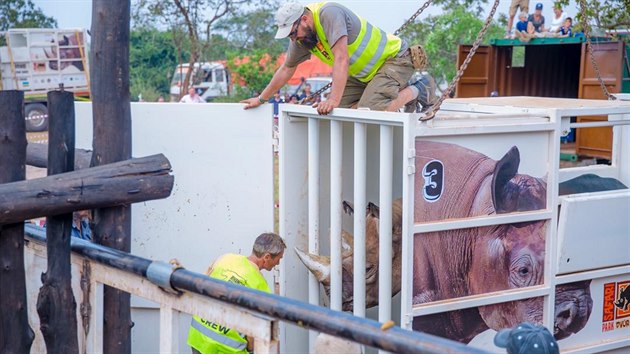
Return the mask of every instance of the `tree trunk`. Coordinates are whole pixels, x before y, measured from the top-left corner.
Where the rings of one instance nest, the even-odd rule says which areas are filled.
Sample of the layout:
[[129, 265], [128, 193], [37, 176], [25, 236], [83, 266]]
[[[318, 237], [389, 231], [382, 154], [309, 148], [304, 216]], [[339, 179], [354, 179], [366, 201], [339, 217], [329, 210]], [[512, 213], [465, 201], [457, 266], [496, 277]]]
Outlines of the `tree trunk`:
[[[46, 237], [47, 241], [47, 272], [42, 275], [42, 286], [38, 297], [37, 308], [40, 319], [40, 329], [43, 335], [48, 353], [79, 353], [77, 334], [76, 305], [71, 286], [71, 258], [70, 241], [72, 226], [72, 213], [47, 217]], [[48, 93], [49, 128], [48, 175], [50, 176], [74, 170], [75, 125], [74, 98], [71, 92], [52, 91]]]
[[[24, 262], [24, 227], [21, 218], [12, 224], [0, 223], [0, 353], [29, 353], [34, 337], [34, 333], [28, 324], [28, 314]], [[23, 106], [23, 92], [17, 91], [0, 91], [0, 183], [25, 180], [26, 139], [25, 124]]]
[[[129, 79], [129, 42], [130, 20], [130, 0], [98, 0], [93, 2], [91, 67], [93, 118], [93, 151], [91, 167], [129, 159], [131, 155], [131, 125]], [[130, 294], [105, 286], [104, 291], [104, 320], [103, 333], [104, 353], [119, 354], [131, 353], [131, 331]], [[95, 227], [94, 238], [97, 243], [126, 252], [131, 252], [131, 209], [128, 203], [124, 205], [96, 210], [94, 214]]]
[[[32, 166], [42, 168], [48, 168], [48, 144], [36, 143], [28, 143], [27, 147], [26, 164]], [[75, 158], [74, 163], [74, 170], [84, 169], [89, 167], [92, 154], [91, 151], [83, 149], [75, 149], [74, 154]]]
[[0, 184], [0, 215], [0, 224], [15, 223], [25, 220], [45, 216], [52, 216], [70, 213], [74, 211], [108, 207], [164, 198], [169, 196], [173, 186], [174, 177], [168, 174], [171, 167], [167, 159], [162, 154], [132, 159], [111, 164], [42, 178], [5, 184]]

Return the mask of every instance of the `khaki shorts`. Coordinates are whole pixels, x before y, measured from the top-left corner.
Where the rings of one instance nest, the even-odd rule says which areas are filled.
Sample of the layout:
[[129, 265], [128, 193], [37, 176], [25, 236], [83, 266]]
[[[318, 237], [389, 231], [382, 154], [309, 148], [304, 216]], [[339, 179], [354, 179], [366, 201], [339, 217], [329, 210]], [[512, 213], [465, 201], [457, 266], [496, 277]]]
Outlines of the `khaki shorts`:
[[383, 111], [387, 108], [392, 101], [398, 97], [398, 92], [408, 86], [408, 82], [415, 71], [412, 65], [410, 55], [403, 57], [397, 57], [388, 59], [378, 71], [371, 81], [367, 83], [362, 82], [352, 76], [348, 78], [340, 104], [341, 108], [349, 108], [358, 103], [357, 108], [369, 108], [370, 110]]
[[516, 16], [517, 8], [520, 8], [520, 11], [523, 12], [528, 13], [529, 5], [529, 0], [512, 0], [509, 11], [509, 15], [511, 19], [512, 17]]

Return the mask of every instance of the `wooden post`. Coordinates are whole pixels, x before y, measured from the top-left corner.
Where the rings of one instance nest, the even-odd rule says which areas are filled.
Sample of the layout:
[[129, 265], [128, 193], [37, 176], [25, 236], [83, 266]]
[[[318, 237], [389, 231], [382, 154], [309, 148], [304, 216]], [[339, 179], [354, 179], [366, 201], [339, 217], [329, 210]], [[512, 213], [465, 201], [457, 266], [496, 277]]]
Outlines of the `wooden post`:
[[[71, 286], [70, 240], [72, 227], [73, 214], [69, 213], [56, 216], [47, 217], [46, 237], [47, 241], [47, 271], [42, 276], [42, 286], [38, 297], [37, 308], [40, 319], [40, 329], [43, 335], [48, 353], [79, 353], [77, 333], [76, 305]], [[52, 91], [48, 93], [48, 106], [49, 116], [48, 175], [50, 176], [74, 170], [75, 124], [74, 99], [72, 92]]]
[[[22, 222], [0, 225], [0, 353], [29, 353], [34, 337], [34, 333], [28, 323], [27, 301], [24, 262], [24, 231]], [[0, 91], [0, 183], [12, 182], [25, 179], [26, 137], [23, 104], [24, 94], [19, 91]]]
[[[91, 66], [91, 89], [93, 112], [93, 153], [91, 167], [129, 159], [131, 155], [131, 126], [129, 76], [129, 42], [130, 20], [130, 0], [109, 0], [107, 1], [93, 1], [92, 14], [92, 46], [90, 62]], [[131, 334], [130, 295], [114, 288], [104, 287], [104, 304], [103, 347], [104, 353], [119, 354], [131, 353]], [[96, 242], [106, 246], [127, 252], [131, 252], [131, 212], [130, 205], [95, 210], [94, 215], [95, 226], [94, 235]]]

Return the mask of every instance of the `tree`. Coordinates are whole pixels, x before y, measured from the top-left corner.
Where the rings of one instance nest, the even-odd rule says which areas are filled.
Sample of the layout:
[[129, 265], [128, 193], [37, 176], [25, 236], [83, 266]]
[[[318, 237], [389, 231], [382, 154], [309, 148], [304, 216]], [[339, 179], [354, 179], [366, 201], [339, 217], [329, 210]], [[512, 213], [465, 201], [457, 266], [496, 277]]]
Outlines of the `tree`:
[[[228, 67], [233, 74], [235, 90], [235, 96], [230, 100], [233, 101], [251, 97], [255, 93], [260, 93], [264, 89], [271, 79], [278, 67], [277, 62], [277, 57], [273, 57], [262, 50], [258, 50], [245, 57], [240, 57], [234, 56], [228, 62]], [[246, 85], [246, 88], [238, 85], [238, 81]]]
[[11, 28], [53, 28], [57, 26], [57, 22], [53, 17], [49, 17], [44, 14], [39, 7], [36, 7], [31, 0], [2, 0], [0, 3], [0, 18], [3, 18], [0, 22], [0, 31], [5, 31]]
[[[472, 44], [483, 26], [484, 21], [465, 7], [461, 5], [450, 7], [441, 15], [430, 16], [423, 20], [410, 25], [401, 35], [411, 43], [417, 43], [423, 46], [429, 59], [430, 71], [439, 85], [449, 82], [453, 79], [456, 73], [456, 68], [458, 45], [463, 44]], [[488, 43], [491, 38], [500, 38], [504, 35], [505, 21], [505, 16], [501, 16], [498, 21], [492, 22], [484, 38], [484, 43]]]
[[[626, 28], [630, 26], [630, 0], [583, 0], [585, 7], [587, 17], [591, 25], [604, 30], [608, 30], [622, 28]], [[577, 15], [578, 21], [574, 21], [575, 26], [581, 29], [581, 11]], [[569, 5], [569, 0], [559, 0], [558, 3], [564, 6]], [[581, 8], [582, 2], [581, 0], [576, 0], [579, 8]]]
[[178, 57], [177, 50], [173, 43], [172, 32], [164, 32], [151, 28], [140, 28], [132, 31], [130, 37], [130, 88], [132, 101], [140, 95], [147, 101], [155, 101], [160, 94], [166, 99], [169, 93], [171, 76], [175, 67], [178, 63]]
[[[219, 20], [240, 14], [255, 10], [256, 6], [261, 7], [268, 6], [272, 0], [261, 0], [256, 2], [249, 0], [174, 0], [170, 1], [156, 0], [139, 0], [134, 8], [135, 20], [141, 21], [143, 14], [158, 20], [162, 25], [166, 25], [174, 34], [180, 31], [186, 34], [186, 42], [181, 37], [173, 36], [174, 41], [179, 53], [183, 53], [185, 43], [190, 54], [188, 62], [189, 67], [193, 67], [194, 63], [199, 61], [203, 53], [210, 47], [214, 27]], [[183, 87], [188, 87], [192, 73], [189, 69], [184, 80]]]

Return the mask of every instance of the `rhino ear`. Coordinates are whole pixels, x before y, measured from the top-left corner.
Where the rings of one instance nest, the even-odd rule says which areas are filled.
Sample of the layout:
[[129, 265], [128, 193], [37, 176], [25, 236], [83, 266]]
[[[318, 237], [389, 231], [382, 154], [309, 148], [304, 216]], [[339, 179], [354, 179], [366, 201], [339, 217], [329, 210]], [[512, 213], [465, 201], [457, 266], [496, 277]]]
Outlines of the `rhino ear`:
[[367, 216], [374, 216], [372, 217], [379, 219], [380, 209], [378, 206], [371, 202], [369, 202], [367, 206]]
[[514, 178], [517, 173], [520, 162], [520, 154], [517, 147], [513, 146], [497, 163], [493, 174], [492, 185], [492, 198], [495, 209], [497, 213], [504, 213], [514, 211], [515, 201], [510, 200], [517, 196], [510, 192], [509, 184], [511, 179]]
[[300, 259], [307, 268], [316, 278], [320, 282], [324, 285], [330, 285], [330, 261], [329, 257], [310, 254], [302, 251], [296, 247], [294, 249], [296, 253]]
[[343, 209], [345, 213], [349, 215], [353, 215], [354, 211], [354, 208], [352, 203], [347, 201], [343, 201]]

